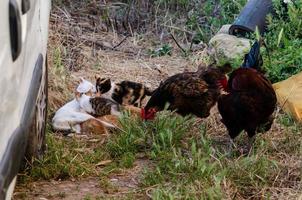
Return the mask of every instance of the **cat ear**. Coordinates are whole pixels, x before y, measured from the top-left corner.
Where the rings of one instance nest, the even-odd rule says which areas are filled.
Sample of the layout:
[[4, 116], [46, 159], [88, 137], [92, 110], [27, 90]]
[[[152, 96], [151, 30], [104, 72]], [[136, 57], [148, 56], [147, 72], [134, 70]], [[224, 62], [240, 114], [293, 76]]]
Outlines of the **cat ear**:
[[115, 91], [119, 92], [121, 88], [119, 84], [117, 84], [119, 83], [115, 84], [114, 89]]
[[124, 88], [120, 85], [116, 85], [118, 86], [116, 87], [118, 92], [123, 93], [124, 92]]
[[95, 80], [97, 80], [101, 78], [100, 75], [95, 75]]
[[77, 85], [78, 85], [85, 81], [86, 80], [82, 77], [78, 77], [76, 81]]

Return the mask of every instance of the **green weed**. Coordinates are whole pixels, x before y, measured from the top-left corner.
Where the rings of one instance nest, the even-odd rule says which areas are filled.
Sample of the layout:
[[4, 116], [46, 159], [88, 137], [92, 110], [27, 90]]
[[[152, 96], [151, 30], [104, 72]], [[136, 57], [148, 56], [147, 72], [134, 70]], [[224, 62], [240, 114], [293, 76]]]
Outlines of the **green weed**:
[[72, 138], [68, 138], [64, 139], [55, 137], [53, 134], [49, 133], [46, 135], [47, 149], [46, 153], [43, 158], [44, 159], [34, 161], [33, 166], [25, 170], [25, 175], [20, 177], [21, 181], [32, 180], [30, 181], [45, 179], [45, 180], [54, 179], [66, 179], [72, 177], [83, 177], [94, 174], [96, 173], [95, 169], [97, 163], [108, 158], [105, 152], [99, 147], [92, 148], [86, 143]]
[[269, 77], [272, 82], [277, 82], [285, 79], [298, 72], [302, 71], [302, 36], [301, 31], [302, 17], [302, 5], [299, 1], [294, 4], [289, 4], [288, 11], [289, 12], [285, 12], [284, 8], [281, 6], [280, 1], [274, 1], [275, 11], [276, 9], [276, 14], [268, 17], [269, 24], [268, 31], [265, 35], [269, 49], [270, 53], [270, 60], [266, 54], [264, 61], [267, 72]]

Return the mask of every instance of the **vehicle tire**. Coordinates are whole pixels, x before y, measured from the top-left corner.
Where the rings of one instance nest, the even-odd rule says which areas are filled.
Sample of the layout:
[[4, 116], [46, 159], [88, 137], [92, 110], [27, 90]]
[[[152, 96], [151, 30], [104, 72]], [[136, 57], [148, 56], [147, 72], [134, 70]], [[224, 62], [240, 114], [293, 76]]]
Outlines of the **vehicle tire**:
[[31, 163], [35, 158], [37, 159], [41, 159], [45, 151], [46, 147], [45, 134], [47, 119], [47, 115], [48, 93], [48, 68], [47, 55], [43, 71], [42, 80], [41, 78], [41, 83], [38, 94], [35, 107], [33, 121], [30, 127], [30, 129], [27, 142], [27, 147], [25, 153], [25, 157], [26, 161]]

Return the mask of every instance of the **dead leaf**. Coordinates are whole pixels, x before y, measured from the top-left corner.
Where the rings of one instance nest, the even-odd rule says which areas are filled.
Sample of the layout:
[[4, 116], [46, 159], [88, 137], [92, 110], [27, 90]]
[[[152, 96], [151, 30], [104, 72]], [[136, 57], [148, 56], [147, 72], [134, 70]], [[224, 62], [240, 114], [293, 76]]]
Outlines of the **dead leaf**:
[[96, 143], [102, 140], [98, 139], [91, 139], [87, 141], [90, 141], [88, 142]]
[[106, 160], [102, 161], [96, 164], [96, 166], [105, 166], [111, 163], [113, 161], [111, 160]]

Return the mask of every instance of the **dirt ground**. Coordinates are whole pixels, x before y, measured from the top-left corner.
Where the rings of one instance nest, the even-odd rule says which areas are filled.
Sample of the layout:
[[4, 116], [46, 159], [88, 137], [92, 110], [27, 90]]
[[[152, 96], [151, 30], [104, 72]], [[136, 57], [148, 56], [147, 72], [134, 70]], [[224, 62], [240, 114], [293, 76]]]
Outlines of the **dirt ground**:
[[61, 181], [62, 180], [54, 181], [56, 180], [46, 181], [38, 181], [22, 187], [17, 187], [14, 195], [14, 199], [27, 199], [36, 200], [57, 199], [72, 200], [95, 199], [121, 199], [133, 197], [141, 199], [148, 199], [148, 195], [136, 194], [138, 189], [139, 179], [143, 169], [149, 162], [143, 159], [135, 161], [133, 168], [125, 170], [120, 173], [109, 176], [109, 181], [110, 187], [104, 187], [102, 182], [99, 177], [89, 177], [81, 179], [73, 179]]

